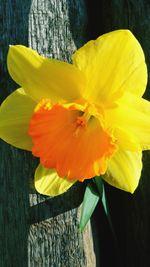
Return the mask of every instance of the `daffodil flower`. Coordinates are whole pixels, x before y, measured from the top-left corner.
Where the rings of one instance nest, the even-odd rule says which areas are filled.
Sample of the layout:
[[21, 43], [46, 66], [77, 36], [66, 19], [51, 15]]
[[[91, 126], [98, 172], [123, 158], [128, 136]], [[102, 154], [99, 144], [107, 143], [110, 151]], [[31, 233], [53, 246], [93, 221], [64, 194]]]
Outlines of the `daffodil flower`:
[[8, 69], [11, 76], [21, 87], [8, 96], [1, 106], [0, 111], [0, 137], [11, 145], [23, 149], [32, 151], [33, 155], [40, 158], [40, 163], [35, 172], [35, 188], [42, 194], [53, 196], [63, 193], [77, 181], [83, 181], [100, 175], [107, 182], [117, 188], [133, 193], [138, 185], [142, 168], [142, 150], [150, 149], [150, 103], [142, 98], [147, 82], [147, 70], [144, 55], [141, 46], [131, 32], [127, 30], [118, 30], [103, 35], [94, 41], [90, 41], [73, 54], [73, 64], [45, 58], [31, 49], [21, 45], [11, 46], [8, 55]]

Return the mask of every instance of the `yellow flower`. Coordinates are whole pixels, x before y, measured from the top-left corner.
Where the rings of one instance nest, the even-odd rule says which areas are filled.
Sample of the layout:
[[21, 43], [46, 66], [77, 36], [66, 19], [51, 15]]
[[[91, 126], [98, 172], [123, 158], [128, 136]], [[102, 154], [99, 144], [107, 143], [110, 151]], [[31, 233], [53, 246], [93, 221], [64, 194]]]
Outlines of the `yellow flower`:
[[40, 163], [35, 172], [35, 187], [39, 193], [53, 196], [63, 193], [78, 180], [82, 181], [97, 176], [103, 175], [103, 179], [112, 185], [123, 190], [133, 193], [137, 186], [140, 178], [142, 166], [142, 150], [150, 149], [150, 103], [142, 98], [147, 82], [147, 70], [144, 55], [140, 45], [129, 30], [119, 30], [103, 35], [96, 40], [89, 42], [73, 54], [73, 65], [56, 60], [44, 58], [31, 49], [20, 45], [10, 47], [8, 55], [8, 69], [11, 76], [21, 87], [11, 94], [2, 104], [0, 110], [0, 138], [16, 147], [32, 151], [33, 155], [40, 158]]

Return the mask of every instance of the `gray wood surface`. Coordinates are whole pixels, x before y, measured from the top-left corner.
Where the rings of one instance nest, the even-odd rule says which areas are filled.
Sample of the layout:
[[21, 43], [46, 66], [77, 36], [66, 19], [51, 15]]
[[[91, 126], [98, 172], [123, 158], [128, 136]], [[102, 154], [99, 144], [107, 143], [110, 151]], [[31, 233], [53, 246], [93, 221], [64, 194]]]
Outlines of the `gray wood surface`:
[[[88, 225], [83, 235], [79, 231], [79, 219], [80, 205], [82, 201], [84, 189], [84, 185], [80, 183], [75, 186], [62, 196], [51, 198], [40, 195], [35, 192], [33, 185], [33, 180], [34, 170], [37, 164], [37, 160], [33, 159], [30, 153], [14, 148], [1, 141], [0, 144], [0, 245], [0, 267], [22, 267], [26, 266], [33, 267], [82, 267], [86, 266], [95, 267], [95, 260], [90, 225]], [[7, 72], [6, 59], [9, 44], [20, 44], [27, 45], [33, 48], [43, 55], [54, 58], [70, 61], [72, 52], [86, 41], [87, 25], [87, 13], [84, 0], [77, 1], [73, 0], [0, 0], [0, 84], [0, 97], [1, 101], [11, 92], [18, 87], [10, 78]]]

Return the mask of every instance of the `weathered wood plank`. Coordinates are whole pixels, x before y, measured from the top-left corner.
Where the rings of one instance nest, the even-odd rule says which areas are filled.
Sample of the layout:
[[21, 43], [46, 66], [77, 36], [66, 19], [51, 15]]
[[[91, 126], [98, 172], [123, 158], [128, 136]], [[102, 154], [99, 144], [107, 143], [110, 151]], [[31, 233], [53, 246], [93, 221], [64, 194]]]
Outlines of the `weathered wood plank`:
[[[32, 179], [37, 161], [33, 159], [30, 153], [13, 148], [1, 141], [0, 158], [0, 222], [1, 226], [0, 231], [0, 266], [5, 267], [29, 266], [34, 267], [48, 266], [55, 267], [74, 267], [95, 266], [95, 259], [93, 249], [90, 225], [88, 226], [84, 236], [79, 232], [79, 206], [82, 200], [84, 188], [85, 187], [81, 184], [74, 187], [62, 196], [54, 198], [50, 198], [37, 194], [32, 186]], [[1, 0], [0, 5], [0, 19], [1, 47], [0, 51], [1, 79], [1, 92], [0, 96], [1, 102], [13, 89], [18, 87], [11, 80], [8, 75], [6, 65], [6, 57], [9, 44], [21, 44], [28, 45], [36, 50], [43, 55], [70, 61], [72, 52], [78, 47], [86, 41], [87, 18], [85, 2], [83, 0], [79, 1], [67, 0], [28, 0], [24, 1], [14, 0]]]

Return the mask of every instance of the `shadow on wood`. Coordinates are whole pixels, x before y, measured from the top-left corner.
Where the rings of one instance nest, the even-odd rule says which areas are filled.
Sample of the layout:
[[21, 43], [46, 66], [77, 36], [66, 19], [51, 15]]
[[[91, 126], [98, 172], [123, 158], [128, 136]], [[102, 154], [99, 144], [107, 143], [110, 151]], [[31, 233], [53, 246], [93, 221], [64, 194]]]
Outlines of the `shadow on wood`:
[[[72, 188], [62, 195], [46, 200], [43, 202], [36, 204], [38, 205], [33, 205], [30, 209], [30, 222], [31, 224], [39, 222], [47, 219], [54, 218], [54, 217], [71, 210], [79, 207], [83, 200], [83, 197], [85, 189], [85, 184], [79, 183], [78, 184], [73, 186]], [[80, 191], [80, 195], [79, 193]]]
[[[0, 266], [27, 266], [28, 258], [27, 243], [29, 227], [27, 221], [29, 205], [28, 186], [28, 181], [24, 178], [28, 176], [27, 158], [29, 158], [28, 154], [13, 148], [8, 145], [1, 142], [0, 147], [0, 168], [1, 172], [0, 177], [0, 234], [1, 239], [0, 246]], [[23, 1], [21, 5], [19, 0], [14, 2], [12, 1], [1, 1], [0, 6], [0, 16], [1, 20], [0, 27], [1, 38], [0, 61], [0, 86], [1, 90], [0, 97], [1, 101], [9, 94], [11, 89], [16, 88], [15, 82], [14, 84], [7, 73], [6, 61], [7, 53], [9, 44], [21, 43], [27, 45], [28, 33], [28, 18], [31, 1], [29, 0]]]

